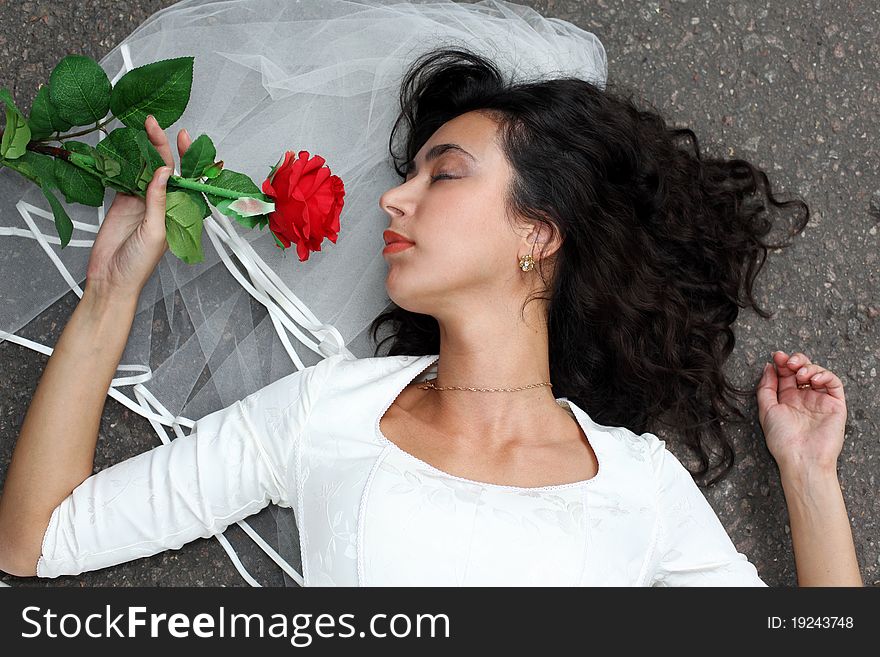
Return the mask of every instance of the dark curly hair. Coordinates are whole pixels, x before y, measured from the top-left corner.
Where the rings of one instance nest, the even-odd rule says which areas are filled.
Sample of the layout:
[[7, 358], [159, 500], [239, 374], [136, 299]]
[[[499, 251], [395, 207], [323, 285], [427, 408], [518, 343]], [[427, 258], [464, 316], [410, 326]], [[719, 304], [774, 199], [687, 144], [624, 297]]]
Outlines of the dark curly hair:
[[[698, 139], [690, 128], [672, 129], [657, 112], [638, 108], [629, 91], [607, 83], [604, 89], [576, 77], [506, 81], [495, 64], [463, 47], [444, 47], [422, 54], [405, 73], [400, 90], [400, 112], [388, 142], [395, 169], [402, 179], [419, 149], [442, 124], [468, 111], [479, 111], [497, 122], [500, 145], [513, 171], [505, 202], [510, 214], [543, 223], [563, 239], [552, 258], [536, 260], [546, 296], [530, 296], [548, 301], [549, 363], [554, 395], [571, 399], [601, 425], [626, 427], [639, 435], [662, 423], [699, 456], [698, 484], [709, 485], [724, 477], [734, 464], [734, 451], [722, 428], [726, 408], [748, 421], [727, 395], [753, 396], [756, 389], [740, 389], [727, 382], [722, 367], [736, 343], [731, 327], [742, 307], [750, 306], [764, 318], [773, 316], [757, 306], [751, 285], [766, 260], [767, 249], [787, 246], [761, 241], [773, 228], [767, 209], [794, 205], [802, 211], [790, 237], [804, 230], [810, 210], [799, 198], [780, 203], [772, 194], [766, 173], [743, 159], [701, 158]], [[440, 337], [437, 319], [392, 305], [369, 326], [374, 344], [380, 327], [390, 321], [392, 333], [375, 346], [375, 355], [387, 340], [393, 340], [387, 355], [439, 354]], [[406, 123], [404, 154], [396, 156], [393, 145], [398, 128]], [[720, 446], [720, 465], [711, 463], [715, 445]]]

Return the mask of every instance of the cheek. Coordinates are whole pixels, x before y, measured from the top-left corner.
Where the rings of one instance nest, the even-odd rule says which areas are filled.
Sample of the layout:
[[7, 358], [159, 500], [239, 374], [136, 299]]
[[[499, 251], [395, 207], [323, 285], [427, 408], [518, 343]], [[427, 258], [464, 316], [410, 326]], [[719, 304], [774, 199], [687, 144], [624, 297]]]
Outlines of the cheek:
[[472, 275], [478, 271], [487, 273], [507, 265], [508, 259], [515, 266], [515, 242], [506, 218], [500, 215], [499, 203], [491, 198], [492, 192], [467, 190], [462, 186], [458, 190], [461, 194], [446, 194], [437, 197], [431, 207], [424, 206], [419, 209], [424, 213], [417, 223], [418, 246], [422, 246], [422, 255], [434, 265], [439, 260], [447, 260], [441, 267], [454, 267], [466, 270]]
[[442, 233], [437, 235], [437, 239], [431, 239], [430, 252], [425, 259], [438, 269], [445, 269], [447, 278], [471, 280], [478, 279], [487, 280], [496, 278], [499, 274], [515, 267], [515, 247], [504, 240], [499, 229], [489, 229], [485, 223], [485, 217], [476, 217], [469, 221], [450, 222], [441, 229]]

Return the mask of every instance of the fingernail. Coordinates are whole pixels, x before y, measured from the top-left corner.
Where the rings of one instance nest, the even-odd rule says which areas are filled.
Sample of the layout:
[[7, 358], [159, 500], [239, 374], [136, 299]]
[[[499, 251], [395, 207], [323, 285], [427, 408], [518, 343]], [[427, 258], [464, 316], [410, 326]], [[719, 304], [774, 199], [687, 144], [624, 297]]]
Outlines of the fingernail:
[[190, 136], [187, 129], [186, 131], [185, 127], [183, 130], [184, 135], [188, 138], [190, 138]]
[[166, 183], [171, 174], [171, 169], [168, 167], [162, 167], [159, 174], [159, 181], [162, 185]]

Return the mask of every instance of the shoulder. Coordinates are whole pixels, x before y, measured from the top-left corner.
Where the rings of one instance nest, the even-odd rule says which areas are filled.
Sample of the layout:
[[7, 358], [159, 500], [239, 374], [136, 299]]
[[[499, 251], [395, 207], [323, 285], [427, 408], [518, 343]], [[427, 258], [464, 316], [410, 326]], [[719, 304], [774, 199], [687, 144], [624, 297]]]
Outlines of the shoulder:
[[636, 433], [625, 426], [601, 425], [590, 419], [592, 425], [612, 438], [611, 442], [616, 452], [618, 457], [643, 464], [647, 467], [653, 469], [657, 460], [665, 449], [667, 443], [651, 432]]
[[660, 473], [670, 468], [664, 466], [671, 460], [678, 464], [680, 468], [684, 469], [672, 452], [668, 450], [666, 441], [651, 432], [637, 433], [624, 426], [618, 425], [606, 425], [596, 422], [586, 410], [567, 398], [560, 399], [573, 410], [581, 421], [581, 425], [587, 435], [588, 439], [595, 438], [594, 448], [598, 446], [601, 457], [612, 460], [615, 465], [621, 465], [623, 471], [638, 476], [642, 485], [646, 478], [656, 479]]
[[421, 360], [428, 362], [431, 356], [415, 356], [405, 355], [370, 357], [361, 358], [351, 357], [344, 354], [337, 354], [323, 359], [317, 365], [329, 371], [364, 376], [379, 376], [397, 373], [413, 365]]
[[328, 377], [342, 374], [368, 376], [374, 374], [398, 371], [419, 358], [418, 356], [394, 356], [361, 358], [353, 357], [343, 353], [339, 353], [320, 359], [317, 363], [292, 373], [282, 378], [291, 378], [300, 375], [304, 375], [321, 380]]
[[681, 479], [683, 475], [692, 479], [690, 474], [674, 453], [668, 449], [667, 441], [650, 432], [638, 434], [628, 430], [624, 430], [629, 434], [628, 439], [635, 449], [642, 452], [646, 463], [650, 469], [651, 475], [659, 490], [671, 479]]
[[323, 358], [314, 364], [294, 371], [277, 379], [240, 400], [247, 407], [282, 407], [290, 409], [299, 406], [306, 408], [312, 406], [319, 397], [323, 397], [326, 392], [342, 388], [348, 385], [359, 389], [370, 379], [382, 378], [405, 367], [407, 361], [402, 357], [364, 358], [353, 358], [344, 354], [336, 354]]
[[[432, 356], [394, 356], [355, 358], [333, 355], [316, 364], [314, 380], [307, 401], [309, 421], [313, 427], [318, 426], [325, 435], [337, 438], [353, 435], [351, 427], [371, 427], [380, 414], [408, 383], [428, 369]], [[372, 436], [372, 430], [364, 432], [353, 432], [366, 437]]]
[[690, 472], [672, 451], [668, 448], [667, 441], [652, 432], [636, 433], [624, 427], [608, 427], [615, 437], [614, 441], [619, 458], [618, 462], [624, 462], [631, 479], [647, 497], [654, 497], [654, 502], [663, 513], [675, 513], [682, 511], [696, 515], [705, 514], [709, 506]]
[[357, 358], [347, 357], [341, 353], [324, 359], [315, 366], [322, 396], [333, 395], [334, 396], [359, 393], [366, 390], [381, 391], [386, 387], [393, 388], [405, 379], [406, 384], [428, 366], [433, 356], [415, 356], [405, 355]]
[[618, 463], [626, 463], [626, 469], [638, 474], [642, 487], [649, 481], [651, 485], [645, 489], [657, 493], [669, 488], [671, 483], [688, 484], [695, 485], [690, 474], [674, 454], [668, 448], [666, 440], [651, 432], [637, 433], [623, 426], [601, 426], [600, 428], [612, 437], [611, 443]]

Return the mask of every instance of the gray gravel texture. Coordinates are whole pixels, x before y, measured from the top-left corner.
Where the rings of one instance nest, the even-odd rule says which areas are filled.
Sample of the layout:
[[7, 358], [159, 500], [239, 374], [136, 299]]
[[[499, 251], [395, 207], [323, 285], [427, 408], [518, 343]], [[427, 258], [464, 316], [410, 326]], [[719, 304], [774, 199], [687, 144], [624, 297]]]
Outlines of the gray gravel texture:
[[[800, 196], [811, 206], [811, 222], [790, 248], [771, 253], [755, 287], [760, 306], [776, 314], [768, 321], [744, 310], [735, 324], [737, 343], [726, 370], [736, 385], [752, 385], [772, 350], [799, 351], [839, 375], [844, 382], [848, 409], [845, 446], [839, 461], [839, 477], [852, 524], [861, 571], [866, 585], [880, 585], [880, 537], [877, 492], [880, 463], [880, 411], [877, 404], [880, 349], [877, 327], [880, 304], [877, 245], [880, 202], [877, 126], [880, 103], [880, 9], [877, 4], [837, 0], [719, 3], [686, 1], [550, 0], [524, 2], [547, 16], [556, 16], [596, 33], [608, 50], [610, 79], [637, 89], [641, 97], [675, 124], [695, 130], [705, 155], [745, 158], [768, 172], [776, 194]], [[78, 52], [99, 59], [153, 12], [174, 3], [163, 0], [82, 0], [78, 3], [0, 0], [0, 87], [8, 87], [21, 107], [28, 109], [38, 87], [64, 55]], [[755, 422], [728, 428], [740, 458], [735, 472], [705, 494], [739, 550], [747, 555], [770, 586], [795, 586], [797, 582], [785, 502], [776, 465], [766, 449], [754, 399], [746, 409]], [[179, 549], [78, 576], [45, 580], [0, 576], [0, 580], [22, 586], [246, 586], [215, 539], [200, 539]], [[0, 482], [4, 476], [16, 437], [48, 357], [5, 341], [0, 344]], [[159, 444], [148, 422], [108, 397], [101, 421], [95, 471]], [[72, 292], [25, 328], [21, 334], [46, 343], [68, 320], [77, 299]], [[278, 583], [269, 573], [255, 573], [263, 582]]]

